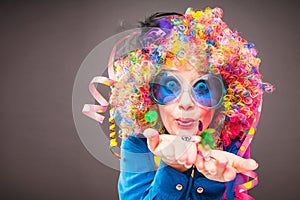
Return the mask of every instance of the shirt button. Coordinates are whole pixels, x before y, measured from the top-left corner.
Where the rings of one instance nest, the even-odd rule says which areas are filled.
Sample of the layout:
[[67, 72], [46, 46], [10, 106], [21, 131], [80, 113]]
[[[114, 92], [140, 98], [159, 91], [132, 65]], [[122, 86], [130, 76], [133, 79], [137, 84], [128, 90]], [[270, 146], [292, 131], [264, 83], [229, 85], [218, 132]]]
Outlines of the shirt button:
[[202, 192], [203, 194], [204, 189], [202, 187], [198, 187], [197, 189], [197, 193], [201, 194]]
[[176, 189], [180, 191], [181, 189], [182, 191], [183, 187], [181, 184], [177, 184], [176, 187]]

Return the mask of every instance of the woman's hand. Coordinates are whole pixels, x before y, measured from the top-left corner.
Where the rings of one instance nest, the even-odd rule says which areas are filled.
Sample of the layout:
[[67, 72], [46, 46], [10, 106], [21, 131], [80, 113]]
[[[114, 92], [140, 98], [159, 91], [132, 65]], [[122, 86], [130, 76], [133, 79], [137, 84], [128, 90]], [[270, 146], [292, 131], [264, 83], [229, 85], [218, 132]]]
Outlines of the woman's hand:
[[197, 147], [196, 143], [200, 142], [200, 136], [184, 136], [164, 135], [160, 135], [155, 129], [149, 128], [144, 131], [144, 136], [148, 138], [147, 143], [148, 141], [148, 146], [151, 152], [156, 155], [162, 158], [165, 163], [177, 170], [182, 172], [187, 170], [192, 167], [196, 160], [197, 154]]
[[217, 150], [210, 150], [208, 154], [204, 157], [197, 152], [197, 146], [200, 141], [201, 140], [199, 136], [184, 136], [164, 135], [160, 135], [155, 129], [149, 128], [144, 131], [144, 136], [148, 138], [148, 146], [151, 152], [152, 152], [157, 156], [161, 157], [164, 162], [175, 169], [179, 171], [183, 172], [195, 165], [198, 171], [202, 173], [208, 179], [217, 181], [221, 182], [225, 182], [230, 181], [234, 179], [237, 173], [255, 170], [259, 165], [252, 159], [245, 159], [241, 157], [231, 153], [225, 151]]
[[241, 173], [243, 172], [255, 170], [258, 166], [258, 165], [255, 160], [251, 159], [245, 159], [241, 157], [231, 153], [225, 151], [217, 150], [211, 150], [210, 155], [206, 158], [205, 158], [198, 154], [196, 160], [195, 165], [198, 171], [202, 173], [206, 178], [217, 181], [221, 182], [225, 182], [230, 181], [234, 179], [236, 175], [236, 173]]

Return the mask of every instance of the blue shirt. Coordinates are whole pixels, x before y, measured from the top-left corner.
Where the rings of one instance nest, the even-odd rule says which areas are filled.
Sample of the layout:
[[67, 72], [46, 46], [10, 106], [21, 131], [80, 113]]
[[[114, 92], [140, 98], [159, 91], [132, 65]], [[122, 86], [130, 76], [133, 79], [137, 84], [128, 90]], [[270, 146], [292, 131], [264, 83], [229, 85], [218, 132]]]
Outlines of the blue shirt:
[[[226, 183], [209, 180], [202, 175], [196, 168], [192, 168], [185, 172], [180, 172], [167, 165], [162, 161], [156, 171], [153, 155], [148, 148], [146, 138], [139, 138], [134, 136], [130, 136], [122, 141], [121, 162], [120, 164], [121, 168], [118, 185], [119, 196], [120, 200], [150, 200], [154, 199], [159, 200], [185, 200], [194, 199], [205, 200], [234, 199], [234, 186], [244, 181], [244, 177], [239, 174], [237, 175], [235, 180]], [[229, 147], [223, 150], [236, 154], [237, 154], [240, 145], [242, 144], [236, 139]], [[193, 170], [195, 176], [191, 176]]]

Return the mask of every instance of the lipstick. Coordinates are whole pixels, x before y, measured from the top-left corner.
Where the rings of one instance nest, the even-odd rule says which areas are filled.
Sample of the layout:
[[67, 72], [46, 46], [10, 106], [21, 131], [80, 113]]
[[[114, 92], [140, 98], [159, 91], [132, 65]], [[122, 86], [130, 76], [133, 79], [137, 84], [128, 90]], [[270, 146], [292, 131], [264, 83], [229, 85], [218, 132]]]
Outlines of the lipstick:
[[178, 126], [184, 129], [188, 129], [193, 127], [195, 122], [196, 121], [190, 118], [179, 118], [181, 119], [176, 119]]

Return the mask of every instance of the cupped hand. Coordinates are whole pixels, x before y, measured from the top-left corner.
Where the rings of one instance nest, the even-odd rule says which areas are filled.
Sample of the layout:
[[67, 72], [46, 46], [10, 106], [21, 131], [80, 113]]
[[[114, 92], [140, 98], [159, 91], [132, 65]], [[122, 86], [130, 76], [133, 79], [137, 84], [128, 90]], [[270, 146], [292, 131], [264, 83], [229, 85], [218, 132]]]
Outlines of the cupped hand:
[[164, 162], [179, 171], [185, 171], [193, 166], [196, 160], [197, 154], [197, 144], [200, 140], [200, 136], [179, 136], [171, 135], [165, 134], [167, 135], [160, 135], [155, 129], [149, 128], [144, 131], [144, 135], [147, 139], [148, 146], [151, 152], [157, 156], [161, 157]]
[[198, 154], [196, 160], [195, 165], [198, 171], [202, 173], [206, 178], [217, 181], [221, 182], [225, 182], [230, 181], [234, 179], [236, 175], [236, 173], [241, 173], [254, 170], [258, 167], [258, 165], [256, 161], [252, 159], [246, 159], [229, 152], [218, 150], [211, 150], [209, 157], [205, 158], [202, 156]]

